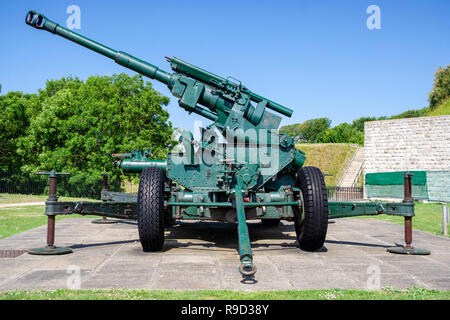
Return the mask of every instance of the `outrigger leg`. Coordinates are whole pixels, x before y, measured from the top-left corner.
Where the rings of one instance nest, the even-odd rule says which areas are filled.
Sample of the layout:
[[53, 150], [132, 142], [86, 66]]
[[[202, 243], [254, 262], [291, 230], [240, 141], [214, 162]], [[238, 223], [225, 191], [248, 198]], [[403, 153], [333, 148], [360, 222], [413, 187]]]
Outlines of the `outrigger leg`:
[[241, 264], [239, 268], [240, 273], [244, 276], [253, 276], [256, 272], [256, 267], [253, 263], [253, 258], [248, 228], [246, 222], [246, 218], [245, 214], [243, 196], [241, 188], [239, 185], [236, 185], [235, 190], [235, 199], [238, 222], [239, 251], [240, 259]]

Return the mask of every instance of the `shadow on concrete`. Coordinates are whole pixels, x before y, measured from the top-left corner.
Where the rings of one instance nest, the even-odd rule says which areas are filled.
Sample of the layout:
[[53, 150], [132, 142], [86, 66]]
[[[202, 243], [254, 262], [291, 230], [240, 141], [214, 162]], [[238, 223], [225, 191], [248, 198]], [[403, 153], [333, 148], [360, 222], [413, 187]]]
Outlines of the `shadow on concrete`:
[[367, 243], [358, 242], [346, 241], [339, 241], [331, 240], [327, 240], [324, 242], [332, 244], [351, 245], [356, 246], [373, 247], [377, 247], [388, 248], [393, 246], [391, 245], [386, 245]]
[[253, 276], [243, 276], [241, 281], [239, 281], [243, 284], [248, 285], [253, 285], [259, 282], [255, 279], [255, 277]]
[[[166, 237], [167, 240], [177, 240], [174, 247], [185, 247], [195, 245], [209, 247], [236, 248], [238, 240], [237, 224], [233, 223], [209, 222], [199, 221], [201, 222], [178, 222], [172, 227], [166, 230], [170, 232]], [[269, 244], [252, 244], [252, 247], [262, 246], [263, 247], [273, 246], [296, 247], [295, 243], [296, 237], [285, 233], [295, 232], [293, 226], [281, 224], [277, 227], [264, 227], [259, 223], [248, 223], [250, 238], [251, 242], [262, 240], [290, 240], [291, 243], [284, 242]], [[196, 240], [210, 242], [208, 243], [195, 243], [188, 241], [184, 243], [183, 239], [190, 240]]]
[[70, 246], [70, 248], [75, 249], [79, 249], [93, 247], [98, 247], [112, 245], [122, 244], [133, 243], [137, 241], [139, 241], [139, 239], [136, 239], [132, 240], [117, 241], [109, 242], [94, 243], [84, 244], [77, 244]]
[[[236, 223], [208, 222], [203, 221], [193, 222], [183, 222], [177, 221], [173, 226], [166, 229], [166, 233], [164, 246], [161, 252], [166, 252], [178, 248], [188, 248], [194, 250], [208, 248], [214, 248], [229, 249], [232, 251], [238, 250], [238, 236]], [[248, 226], [253, 249], [262, 248], [269, 250], [278, 250], [298, 248], [300, 250], [295, 236], [289, 234], [295, 234], [294, 224], [281, 224], [276, 227], [271, 227], [263, 226], [258, 222], [249, 222]], [[93, 247], [98, 247], [139, 242], [138, 234], [136, 229], [136, 239], [129, 240], [97, 243], [77, 244], [70, 246], [73, 249], [79, 249]], [[334, 243], [360, 245], [365, 245], [360, 243], [328, 240], [325, 242]], [[282, 240], [269, 243], [254, 243], [259, 240]], [[326, 252], [329, 250], [325, 246], [313, 252]], [[119, 223], [134, 225], [137, 222], [125, 221], [121, 220]], [[365, 244], [369, 246], [377, 246], [375, 245]]]
[[[237, 224], [233, 223], [211, 222], [200, 221], [198, 222], [178, 222], [172, 227], [167, 229], [170, 233], [166, 237], [163, 252], [178, 248], [200, 249], [203, 248], [218, 248], [234, 250], [238, 250], [238, 241]], [[296, 249], [300, 250], [296, 237], [287, 233], [295, 234], [295, 229], [293, 224], [281, 224], [276, 227], [271, 227], [263, 226], [258, 222], [251, 222], [246, 225], [248, 225], [251, 241], [251, 245], [252, 249], [264, 248], [267, 250], [273, 250]], [[259, 240], [288, 240], [286, 241], [275, 241], [271, 243], [254, 243]], [[327, 248], [324, 246], [320, 249], [313, 252], [315, 253], [328, 252]], [[199, 242], [195, 242], [198, 238]]]
[[137, 226], [137, 221], [123, 220], [117, 220], [116, 219], [117, 223], [122, 224], [134, 225]]

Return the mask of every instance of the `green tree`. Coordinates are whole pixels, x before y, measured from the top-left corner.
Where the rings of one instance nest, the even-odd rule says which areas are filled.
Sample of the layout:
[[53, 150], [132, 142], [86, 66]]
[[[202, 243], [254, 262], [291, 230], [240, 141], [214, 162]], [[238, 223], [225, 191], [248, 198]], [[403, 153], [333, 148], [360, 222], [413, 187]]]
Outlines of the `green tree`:
[[364, 132], [364, 123], [370, 121], [374, 121], [378, 119], [375, 117], [360, 117], [352, 122], [353, 127], [354, 127], [359, 131]]
[[291, 124], [293, 125], [289, 125], [281, 127], [280, 130], [281, 133], [284, 133], [292, 137], [297, 144], [299, 141], [299, 128], [300, 124]]
[[5, 95], [0, 95], [0, 169], [5, 170], [19, 170], [23, 164], [22, 157], [16, 152], [18, 140], [24, 135], [29, 124], [29, 119], [28, 106], [36, 103], [36, 95], [25, 95], [20, 92], [10, 92]]
[[162, 107], [168, 104], [169, 98], [161, 95], [153, 89], [150, 82], [144, 82], [141, 76], [131, 77], [125, 74], [110, 76], [95, 76], [88, 78], [85, 82], [71, 78], [48, 81], [45, 89], [39, 91], [39, 106], [35, 106], [26, 135], [20, 139], [18, 152], [24, 159], [25, 164], [22, 168], [27, 171], [46, 170], [52, 169], [71, 172], [69, 183], [73, 189], [73, 194], [85, 195], [87, 190], [97, 191], [101, 187], [99, 174], [103, 172], [111, 173], [111, 183], [117, 187], [120, 183], [121, 171], [116, 166], [110, 154], [150, 148], [154, 158], [165, 158], [167, 149], [170, 145], [172, 129], [168, 112]]
[[435, 73], [434, 83], [432, 90], [429, 94], [429, 98], [430, 108], [434, 109], [445, 100], [450, 97], [450, 64], [445, 68], [439, 67]]
[[325, 130], [329, 129], [331, 124], [331, 119], [325, 118], [321, 118], [311, 119], [306, 121], [300, 124], [296, 124], [288, 126], [283, 127], [279, 130], [282, 132], [288, 134], [293, 138], [296, 143], [313, 143], [318, 142], [318, 138]]
[[364, 133], [360, 131], [354, 126], [347, 123], [342, 123], [330, 129], [325, 130], [318, 138], [318, 142], [325, 143], [352, 143], [362, 145], [364, 144]]

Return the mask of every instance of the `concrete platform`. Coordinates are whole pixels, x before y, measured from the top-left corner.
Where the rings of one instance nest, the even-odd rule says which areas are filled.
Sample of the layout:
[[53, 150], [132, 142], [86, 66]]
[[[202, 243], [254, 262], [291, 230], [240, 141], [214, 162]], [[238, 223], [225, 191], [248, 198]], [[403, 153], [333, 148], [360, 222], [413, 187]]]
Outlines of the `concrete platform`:
[[[325, 246], [317, 252], [303, 252], [296, 245], [293, 224], [285, 222], [277, 228], [262, 227], [257, 221], [249, 223], [255, 263], [258, 269], [254, 281], [243, 282], [238, 270], [237, 238], [236, 225], [210, 222], [182, 222], [166, 231], [166, 239], [163, 251], [156, 253], [143, 253], [139, 242], [136, 223], [127, 221], [106, 225], [92, 224], [89, 218], [69, 218], [56, 223], [56, 246], [72, 246], [74, 253], [60, 256], [34, 256], [26, 253], [16, 258], [0, 258], [0, 290], [26, 289], [89, 288], [203, 289], [269, 290], [347, 288], [352, 289], [372, 289], [389, 286], [399, 289], [417, 286], [431, 289], [450, 290], [450, 239], [415, 230], [413, 234], [413, 245], [431, 250], [431, 256], [394, 255], [387, 252], [385, 248], [396, 245], [403, 245], [403, 226], [374, 219], [337, 219], [330, 225]], [[0, 250], [15, 250], [39, 247], [45, 245], [46, 225], [11, 237], [0, 240]]]

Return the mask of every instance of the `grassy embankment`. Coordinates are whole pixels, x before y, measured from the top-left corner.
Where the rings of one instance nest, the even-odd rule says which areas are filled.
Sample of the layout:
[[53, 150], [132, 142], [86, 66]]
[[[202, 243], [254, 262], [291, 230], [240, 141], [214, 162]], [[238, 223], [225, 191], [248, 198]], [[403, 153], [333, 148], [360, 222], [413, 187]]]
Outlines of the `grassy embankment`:
[[328, 186], [335, 186], [339, 181], [352, 158], [356, 150], [356, 146], [354, 145], [342, 143], [325, 143], [323, 144], [297, 144], [296, 147], [306, 153], [307, 160], [306, 158], [305, 166], [314, 166], [319, 168], [325, 174], [331, 174], [331, 176], [325, 176], [325, 181]]
[[441, 104], [437, 106], [434, 110], [430, 110], [428, 113], [428, 116], [435, 116], [446, 115], [450, 115], [450, 99], [447, 99]]

